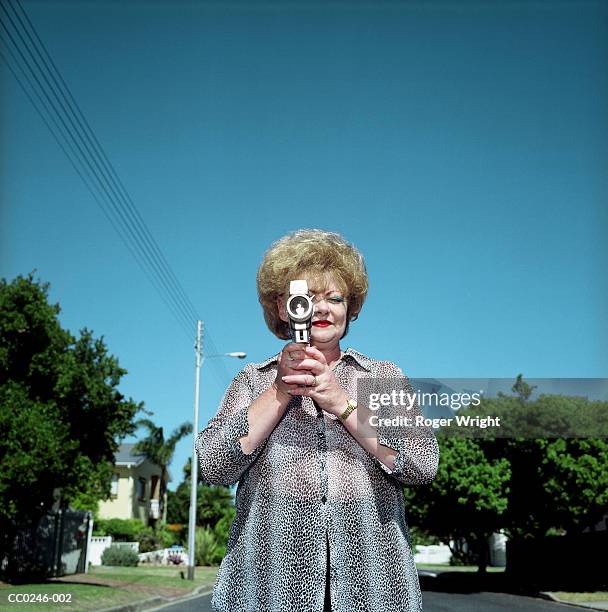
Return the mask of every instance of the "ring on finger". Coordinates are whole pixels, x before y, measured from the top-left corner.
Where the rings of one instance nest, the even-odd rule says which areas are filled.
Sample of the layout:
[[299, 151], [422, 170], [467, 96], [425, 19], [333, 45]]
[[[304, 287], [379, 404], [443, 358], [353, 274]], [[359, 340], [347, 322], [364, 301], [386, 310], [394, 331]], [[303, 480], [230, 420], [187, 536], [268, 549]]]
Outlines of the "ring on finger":
[[288, 357], [288, 360], [293, 361], [296, 359], [293, 357], [291, 352], [289, 352], [287, 353]]
[[313, 375], [313, 381], [311, 385], [312, 387], [316, 387], [317, 385], [317, 377]]

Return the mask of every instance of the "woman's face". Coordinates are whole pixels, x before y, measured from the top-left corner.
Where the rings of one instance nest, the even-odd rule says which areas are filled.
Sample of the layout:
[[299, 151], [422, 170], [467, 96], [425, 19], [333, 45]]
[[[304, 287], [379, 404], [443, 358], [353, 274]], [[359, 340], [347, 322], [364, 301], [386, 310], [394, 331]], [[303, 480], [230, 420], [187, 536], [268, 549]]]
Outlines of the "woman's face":
[[[309, 293], [312, 297], [314, 306], [311, 331], [311, 343], [319, 349], [330, 349], [338, 345], [346, 327], [347, 319], [347, 305], [345, 293], [338, 286], [331, 274], [327, 274], [323, 286], [319, 286], [318, 281], [313, 281], [303, 276], [308, 281]], [[279, 300], [279, 313], [282, 320], [287, 321], [287, 316], [285, 308], [285, 300]]]

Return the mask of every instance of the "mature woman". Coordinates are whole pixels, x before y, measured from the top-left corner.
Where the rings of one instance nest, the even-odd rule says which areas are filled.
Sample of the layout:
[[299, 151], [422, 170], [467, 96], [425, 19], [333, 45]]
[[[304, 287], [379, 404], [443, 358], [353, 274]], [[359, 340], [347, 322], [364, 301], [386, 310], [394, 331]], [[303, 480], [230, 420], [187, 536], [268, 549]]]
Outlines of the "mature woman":
[[236, 497], [236, 517], [214, 589], [213, 607], [221, 612], [322, 612], [406, 612], [422, 610], [420, 587], [409, 538], [402, 486], [430, 483], [436, 474], [439, 455], [435, 436], [386, 437], [371, 426], [369, 408], [357, 399], [358, 379], [396, 379], [412, 390], [399, 368], [389, 361], [376, 361], [350, 348], [343, 351], [339, 343], [359, 314], [367, 294], [368, 282], [363, 256], [338, 234], [317, 230], [300, 230], [277, 241], [266, 253], [257, 275], [258, 293], [268, 327], [279, 339], [289, 339], [289, 328], [285, 305], [291, 279], [306, 279], [314, 305], [310, 346], [288, 343], [281, 352], [259, 363], [248, 364], [233, 380], [215, 417], [196, 439], [201, 478], [208, 483], [229, 485], [239, 481]]

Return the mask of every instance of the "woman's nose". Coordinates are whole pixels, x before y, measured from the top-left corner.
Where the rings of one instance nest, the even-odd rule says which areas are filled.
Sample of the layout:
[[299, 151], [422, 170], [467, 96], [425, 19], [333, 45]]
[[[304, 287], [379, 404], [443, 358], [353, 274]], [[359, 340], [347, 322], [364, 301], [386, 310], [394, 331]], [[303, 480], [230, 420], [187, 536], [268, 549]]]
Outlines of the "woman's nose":
[[326, 300], [319, 300], [321, 301], [317, 301], [314, 305], [314, 312], [317, 313], [326, 313], [328, 310], [328, 305]]

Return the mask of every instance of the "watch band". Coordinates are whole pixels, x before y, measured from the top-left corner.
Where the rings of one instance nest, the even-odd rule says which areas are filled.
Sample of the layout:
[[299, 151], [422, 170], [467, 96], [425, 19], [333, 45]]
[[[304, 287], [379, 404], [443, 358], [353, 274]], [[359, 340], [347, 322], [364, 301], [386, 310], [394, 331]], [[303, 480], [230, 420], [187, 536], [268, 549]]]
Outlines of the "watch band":
[[347, 406], [343, 413], [340, 415], [340, 419], [344, 422], [349, 416], [357, 407], [357, 402], [349, 398], [347, 401]]

